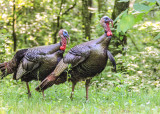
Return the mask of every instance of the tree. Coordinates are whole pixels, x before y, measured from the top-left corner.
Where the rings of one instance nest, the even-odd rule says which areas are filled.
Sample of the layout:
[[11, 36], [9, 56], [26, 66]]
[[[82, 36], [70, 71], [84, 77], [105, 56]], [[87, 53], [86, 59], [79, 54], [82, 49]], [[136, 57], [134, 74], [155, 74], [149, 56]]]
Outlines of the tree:
[[[124, 11], [129, 8], [129, 1], [125, 2], [120, 2], [119, 0], [115, 0], [114, 7], [112, 15], [112, 19], [114, 20]], [[115, 47], [116, 45], [116, 48], [123, 46], [122, 47], [121, 49], [114, 52], [114, 54], [121, 53], [122, 53], [122, 52], [124, 48], [123, 48], [126, 43], [127, 45], [127, 36], [125, 34], [121, 33], [117, 34], [116, 36], [113, 36], [117, 38], [116, 39], [113, 44]], [[117, 27], [116, 25], [115, 27]]]
[[15, 52], [16, 50], [17, 42], [15, 29], [16, 27], [15, 23], [16, 25], [16, 16], [15, 18], [16, 14], [15, 16], [16, 10], [15, 0], [13, 0], [13, 19], [12, 32], [13, 40], [14, 44], [14, 48], [13, 48]]
[[100, 18], [105, 15], [106, 15], [106, 13], [108, 10], [108, 0], [97, 0], [98, 10], [99, 15], [98, 13], [99, 17]]
[[91, 27], [92, 15], [89, 11], [88, 7], [91, 7], [92, 5], [92, 0], [82, 0], [82, 19], [83, 29], [84, 27], [85, 38], [90, 40], [91, 38], [91, 28], [90, 25]]
[[62, 28], [61, 19], [61, 17], [68, 14], [70, 10], [72, 10], [76, 5], [77, 1], [75, 0], [75, 3], [73, 5], [63, 12], [62, 11], [62, 5], [64, 4], [64, 0], [61, 0], [60, 7], [59, 6], [59, 11], [56, 21], [56, 23], [53, 22], [54, 26], [55, 25], [53, 29], [55, 29], [55, 32], [53, 33], [54, 43], [57, 43], [57, 34], [60, 28], [61, 29]]
[[113, 20], [117, 18], [116, 17], [124, 11], [129, 8], [129, 1], [127, 2], [120, 2], [120, 0], [115, 0], [114, 7], [112, 15], [112, 18]]

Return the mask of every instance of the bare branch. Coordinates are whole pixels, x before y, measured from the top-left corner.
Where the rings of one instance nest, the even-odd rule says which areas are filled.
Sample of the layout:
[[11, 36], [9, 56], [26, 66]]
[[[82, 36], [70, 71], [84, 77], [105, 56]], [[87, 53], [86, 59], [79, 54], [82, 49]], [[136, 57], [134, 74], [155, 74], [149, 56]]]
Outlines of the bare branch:
[[64, 13], [61, 14], [64, 15], [65, 15], [76, 6], [76, 2], [75, 2], [72, 7], [68, 8]]

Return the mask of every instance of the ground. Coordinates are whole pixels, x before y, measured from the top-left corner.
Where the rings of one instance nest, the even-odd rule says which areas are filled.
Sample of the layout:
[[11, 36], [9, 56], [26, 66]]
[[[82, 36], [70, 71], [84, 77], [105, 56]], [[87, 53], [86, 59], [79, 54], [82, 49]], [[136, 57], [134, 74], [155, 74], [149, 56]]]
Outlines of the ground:
[[87, 102], [85, 99], [85, 93], [84, 82], [78, 83], [75, 89], [74, 97], [72, 101], [70, 98], [71, 87], [71, 83], [67, 83], [56, 86], [57, 85], [53, 86], [52, 87], [45, 91], [45, 99], [43, 99], [42, 94], [38, 92], [37, 93], [34, 89], [38, 83], [34, 81], [30, 83], [31, 87], [32, 97], [28, 99], [28, 97], [26, 93], [26, 88], [25, 83], [20, 82], [19, 80], [18, 82], [11, 80], [5, 79], [0, 81], [1, 88], [0, 91], [0, 113], [4, 114], [7, 113], [21, 113], [25, 114], [31, 113], [29, 114], [42, 113], [52, 113], [50, 114], [57, 113], [72, 113], [77, 114], [81, 113], [81, 114], [85, 113], [89, 114], [89, 113], [93, 114], [93, 113], [97, 114], [98, 113], [133, 113], [159, 113], [160, 111], [160, 91], [158, 90], [151, 90], [153, 89], [146, 91], [142, 90], [138, 92], [128, 91], [124, 88], [118, 87], [120, 88], [115, 87], [111, 88], [104, 87], [102, 88], [97, 86], [96, 84], [92, 83], [89, 89], [89, 99]]

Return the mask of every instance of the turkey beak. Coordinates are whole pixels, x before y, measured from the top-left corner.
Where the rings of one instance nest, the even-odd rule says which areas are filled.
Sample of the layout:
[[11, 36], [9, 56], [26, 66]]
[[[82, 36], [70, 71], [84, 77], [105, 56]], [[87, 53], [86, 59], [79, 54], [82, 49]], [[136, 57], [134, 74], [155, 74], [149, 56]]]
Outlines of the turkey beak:
[[107, 23], [111, 22], [113, 28], [113, 20], [109, 18], [108, 20], [105, 20], [105, 23]]

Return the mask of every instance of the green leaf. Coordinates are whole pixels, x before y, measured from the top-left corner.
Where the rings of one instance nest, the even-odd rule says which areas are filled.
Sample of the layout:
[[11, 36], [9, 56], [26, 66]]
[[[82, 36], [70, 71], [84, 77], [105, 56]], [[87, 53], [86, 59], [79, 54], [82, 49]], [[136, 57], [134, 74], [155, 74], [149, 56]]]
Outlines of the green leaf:
[[154, 40], [160, 39], [160, 32], [158, 35], [154, 37]]
[[156, 2], [152, 3], [154, 2], [150, 2], [148, 6], [152, 7], [153, 6], [157, 3]]
[[155, 0], [143, 0], [145, 1], [154, 3], [155, 2], [157, 1]]
[[117, 2], [128, 2], [130, 0], [120, 0]]
[[7, 30], [6, 29], [2, 29], [1, 32], [3, 33], [7, 33]]
[[135, 19], [133, 15], [129, 14], [124, 14], [121, 19], [119, 23], [118, 24], [117, 28], [117, 32], [121, 32], [121, 30], [124, 34], [128, 29], [132, 28], [135, 23]]
[[123, 39], [122, 35], [120, 38], [121, 42]]
[[156, 0], [159, 5], [160, 5], [160, 0]]
[[112, 22], [114, 23], [118, 20], [125, 14], [127, 14], [128, 9], [127, 9], [124, 11], [116, 17], [116, 19]]
[[139, 13], [141, 14], [136, 15], [135, 22], [137, 22], [141, 21], [144, 15], [144, 13]]
[[143, 4], [135, 3], [133, 7], [134, 7], [135, 10], [141, 12], [141, 13], [148, 12], [151, 8], [151, 7]]
[[131, 105], [132, 104], [132, 100], [129, 100], [129, 104]]

